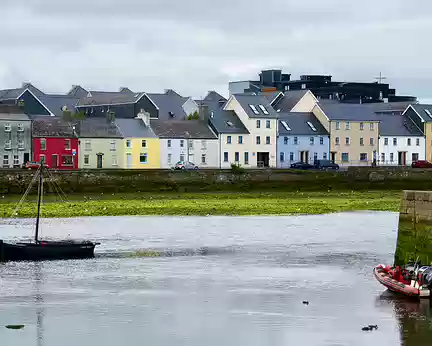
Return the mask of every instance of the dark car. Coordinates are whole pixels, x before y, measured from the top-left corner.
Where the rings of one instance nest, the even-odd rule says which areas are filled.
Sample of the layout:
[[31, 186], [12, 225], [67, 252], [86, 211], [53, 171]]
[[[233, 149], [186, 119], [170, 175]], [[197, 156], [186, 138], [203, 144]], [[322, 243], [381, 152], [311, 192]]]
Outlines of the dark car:
[[339, 170], [339, 165], [329, 160], [316, 160], [314, 163], [314, 168], [321, 170]]
[[289, 166], [293, 169], [299, 169], [304, 170], [313, 169], [314, 167], [313, 165], [303, 162], [297, 162], [290, 165], [292, 166]]
[[432, 168], [432, 163], [426, 160], [419, 160], [412, 163], [412, 168]]

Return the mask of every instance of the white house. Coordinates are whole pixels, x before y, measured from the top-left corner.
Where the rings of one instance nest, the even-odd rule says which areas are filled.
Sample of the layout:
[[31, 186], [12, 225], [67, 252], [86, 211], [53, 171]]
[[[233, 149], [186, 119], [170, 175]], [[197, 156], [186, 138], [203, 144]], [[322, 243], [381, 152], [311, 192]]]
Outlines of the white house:
[[185, 120], [175, 121], [151, 120], [151, 126], [156, 135], [160, 138], [160, 167], [163, 169], [173, 168], [178, 161], [188, 161], [193, 163], [202, 169], [209, 168], [219, 168], [220, 157], [218, 137], [205, 122], [198, 120]]
[[316, 159], [329, 159], [330, 145], [329, 133], [325, 129], [312, 113], [281, 113], [278, 122], [278, 132], [277, 149], [278, 155], [277, 168], [288, 168], [293, 162], [303, 162], [312, 164]]
[[379, 138], [379, 158], [378, 163], [383, 166], [402, 165], [411, 165], [412, 161], [425, 160], [426, 154], [426, 142], [423, 133], [414, 122], [405, 116], [397, 115], [380, 115]]
[[237, 94], [230, 97], [223, 109], [225, 111], [233, 111], [247, 130], [248, 134], [224, 134], [220, 137], [221, 155], [222, 161], [221, 166], [226, 167], [233, 163], [238, 163], [243, 166], [252, 168], [261, 167], [277, 167], [276, 149], [277, 129], [277, 121], [278, 115], [271, 105], [266, 97], [261, 95], [253, 95]]

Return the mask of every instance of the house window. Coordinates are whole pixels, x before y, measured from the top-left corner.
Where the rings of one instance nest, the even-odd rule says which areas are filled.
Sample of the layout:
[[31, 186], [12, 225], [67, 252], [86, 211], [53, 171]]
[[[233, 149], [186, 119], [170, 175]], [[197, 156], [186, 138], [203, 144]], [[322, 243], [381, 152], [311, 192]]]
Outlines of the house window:
[[232, 137], [231, 136], [227, 136], [227, 144], [231, 144], [232, 140]]
[[341, 161], [344, 162], [348, 162], [349, 160], [349, 154], [347, 153], [342, 153], [341, 156]]
[[70, 139], [65, 139], [65, 150], [70, 150], [71, 148], [71, 143]]
[[235, 152], [235, 162], [239, 162], [239, 152]]
[[374, 131], [374, 123], [370, 123], [370, 131]]
[[414, 162], [418, 161], [419, 157], [419, 154], [417, 153], [412, 153], [412, 162]]
[[390, 162], [394, 162], [394, 154], [392, 153], [390, 153]]
[[261, 143], [260, 138], [260, 136], [257, 136], [256, 139], [256, 144], [259, 145]]
[[294, 153], [292, 152], [290, 152], [290, 161], [294, 161]]
[[5, 140], [5, 149], [11, 149], [12, 143], [12, 141], [10, 140]]
[[89, 165], [90, 164], [89, 159], [89, 155], [87, 154], [85, 155], [84, 156], [84, 163], [85, 165]]
[[116, 141], [114, 140], [113, 139], [110, 143], [110, 151], [116, 151]]
[[284, 137], [284, 145], [287, 145], [288, 143], [288, 137]]
[[335, 137], [335, 145], [340, 145], [340, 138], [339, 137]]
[[86, 140], [85, 143], [85, 150], [91, 150], [91, 142], [88, 140]]
[[388, 144], [388, 138], [384, 138], [384, 145], [387, 146]]
[[348, 120], [345, 124], [345, 128], [346, 130], [350, 130], [350, 123]]
[[9, 123], [5, 123], [4, 127], [4, 131], [6, 132], [10, 132], [11, 130], [11, 124]]
[[318, 153], [316, 152], [314, 152], [314, 161], [317, 161], [318, 159]]
[[178, 161], [184, 162], [185, 158], [184, 154], [180, 154], [180, 160]]
[[246, 152], [244, 154], [244, 164], [247, 165], [249, 164], [249, 154], [250, 153]]
[[112, 155], [112, 166], [117, 166], [118, 165], [117, 160], [117, 156], [116, 155]]
[[24, 131], [24, 127], [22, 123], [19, 123], [17, 126], [17, 131], [19, 132], [23, 132]]
[[169, 166], [172, 162], [172, 155], [170, 152], [167, 157], [167, 163]]
[[170, 148], [172, 147], [172, 143], [170, 139], [168, 139], [167, 142], [167, 147]]
[[228, 152], [224, 152], [224, 162], [228, 162], [229, 160]]
[[192, 140], [188, 140], [188, 143], [189, 149], [193, 149], [194, 147], [194, 141]]
[[270, 140], [270, 136], [266, 136], [266, 144], [269, 145], [271, 144]]
[[314, 145], [314, 137], [310, 137], [310, 145]]
[[243, 136], [239, 135], [241, 136], [238, 136], [238, 144], [243, 144]]
[[202, 154], [201, 157], [201, 164], [204, 164], [205, 166], [206, 162], [206, 154]]
[[350, 138], [348, 137], [345, 138], [345, 143], [346, 145], [350, 145]]
[[336, 121], [335, 128], [336, 126], [336, 130], [340, 130], [340, 122], [338, 121]]
[[294, 137], [294, 145], [297, 145], [298, 143], [298, 137]]
[[40, 150], [46, 150], [46, 139], [40, 139]]
[[260, 128], [260, 120], [256, 120], [256, 128]]
[[360, 153], [360, 161], [367, 161], [367, 153]]
[[280, 162], [284, 162], [284, 152], [280, 152]]
[[306, 84], [301, 84], [301, 88], [304, 89], [306, 89]]
[[132, 144], [131, 140], [126, 140], [126, 147], [128, 148], [132, 148]]
[[416, 146], [420, 146], [420, 140], [418, 137], [416, 140]]
[[393, 146], [397, 146], [397, 138], [393, 138]]
[[141, 164], [145, 164], [149, 161], [146, 160], [148, 160], [148, 156], [147, 153], [140, 153], [140, 162]]
[[364, 123], [362, 122], [360, 122], [360, 130], [363, 131], [364, 129]]
[[142, 148], [146, 148], [147, 146], [147, 141], [146, 140], [142, 140], [141, 142]]
[[67, 166], [72, 166], [73, 164], [73, 156], [71, 155], [62, 155], [62, 165]]
[[407, 146], [411, 146], [411, 138], [408, 138], [407, 141]]
[[324, 138], [322, 137], [318, 138], [320, 139], [320, 145], [324, 145]]
[[385, 153], [381, 153], [381, 163], [385, 163]]
[[360, 139], [360, 146], [364, 146], [364, 140], [362, 136]]
[[323, 159], [326, 160], [327, 158], [327, 154], [325, 151], [323, 154]]
[[180, 147], [183, 148], [184, 146], [184, 140], [180, 140]]
[[370, 146], [373, 146], [374, 144], [374, 139], [372, 136], [370, 139]]
[[19, 156], [17, 155], [13, 155], [13, 165], [15, 166], [19, 165]]
[[204, 150], [208, 149], [207, 148], [207, 144], [206, 140], [202, 140], [201, 143], [201, 148]]
[[269, 129], [272, 127], [269, 125], [271, 125], [270, 120], [266, 120], [266, 128]]
[[22, 149], [20, 150], [24, 149], [24, 140], [18, 140], [18, 149]]
[[9, 155], [4, 155], [3, 158], [3, 166], [9, 166]]

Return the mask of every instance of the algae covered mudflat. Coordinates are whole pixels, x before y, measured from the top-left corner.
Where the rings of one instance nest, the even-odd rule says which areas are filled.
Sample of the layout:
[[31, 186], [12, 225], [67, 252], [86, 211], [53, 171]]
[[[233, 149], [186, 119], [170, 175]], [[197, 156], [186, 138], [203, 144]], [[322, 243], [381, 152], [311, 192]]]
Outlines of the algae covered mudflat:
[[[46, 198], [43, 210], [43, 217], [107, 216], [122, 215], [243, 215], [318, 214], [348, 211], [364, 210], [383, 211], [398, 211], [400, 202], [400, 191], [336, 192], [284, 192], [254, 193], [210, 193], [156, 194], [152, 193], [114, 194], [72, 195], [66, 203], [57, 201], [53, 198]], [[11, 217], [19, 197], [9, 195], [2, 199], [0, 205], [2, 217]], [[36, 203], [30, 200], [28, 203], [24, 203], [16, 213], [15, 217], [33, 217], [35, 210]]]

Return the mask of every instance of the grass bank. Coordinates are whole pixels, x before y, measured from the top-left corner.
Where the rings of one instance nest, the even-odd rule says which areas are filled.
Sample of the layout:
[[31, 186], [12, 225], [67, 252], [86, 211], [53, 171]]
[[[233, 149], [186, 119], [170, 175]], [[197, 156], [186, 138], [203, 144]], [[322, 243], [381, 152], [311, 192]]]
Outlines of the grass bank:
[[[177, 194], [173, 193], [155, 194], [146, 193], [134, 194], [110, 194], [76, 195], [68, 196], [68, 203], [56, 201], [53, 197], [47, 196], [43, 208], [43, 217], [107, 216], [122, 215], [243, 215], [318, 214], [348, 211], [364, 210], [383, 211], [399, 211], [401, 191], [334, 192], [298, 192], [264, 193], [227, 193]], [[20, 196], [5, 195], [0, 201], [0, 217], [10, 217]], [[36, 209], [36, 202], [33, 195], [31, 200], [22, 205], [14, 217], [34, 217]]]

